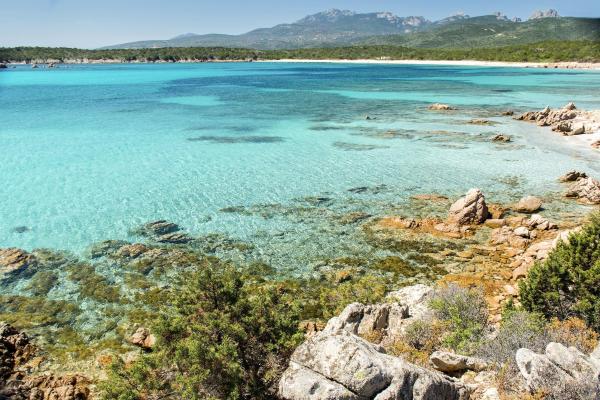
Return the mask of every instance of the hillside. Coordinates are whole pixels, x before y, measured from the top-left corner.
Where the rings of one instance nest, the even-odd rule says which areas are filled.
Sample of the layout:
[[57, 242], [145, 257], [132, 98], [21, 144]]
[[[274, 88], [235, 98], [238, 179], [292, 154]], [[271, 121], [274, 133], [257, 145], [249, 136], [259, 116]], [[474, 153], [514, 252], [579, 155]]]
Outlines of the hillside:
[[401, 35], [375, 36], [362, 42], [366, 44], [383, 44], [422, 48], [447, 48], [494, 47], [523, 44], [549, 40], [600, 40], [600, 19], [563, 17], [559, 18], [541, 18], [533, 19], [523, 22], [516, 22], [506, 19], [499, 19], [495, 16], [482, 16], [453, 21], [416, 33]]
[[420, 16], [400, 17], [388, 12], [366, 13], [361, 14], [350, 11], [333, 9], [308, 16], [293, 23], [277, 25], [271, 28], [260, 28], [241, 35], [211, 34], [204, 35], [186, 34], [167, 40], [140, 41], [106, 47], [106, 49], [133, 49], [175, 47], [215, 47], [248, 48], [264, 50], [347, 46], [355, 44], [369, 44], [398, 45], [421, 48], [493, 47], [531, 43], [548, 40], [600, 40], [600, 19], [564, 17], [559, 17], [556, 10], [536, 11], [528, 21], [523, 22], [517, 18], [510, 19], [498, 12], [494, 15], [474, 17], [462, 14], [455, 15], [438, 21], [430, 21]]
[[359, 14], [351, 11], [333, 9], [308, 16], [293, 23], [277, 25], [271, 28], [260, 28], [241, 35], [225, 35], [221, 34], [193, 35], [188, 34], [168, 40], [141, 41], [110, 46], [106, 48], [142, 48], [165, 47], [239, 47], [265, 49], [312, 47], [323, 45], [348, 44], [352, 42], [369, 36], [398, 34], [417, 31], [431, 24], [431, 22], [422, 17], [399, 17], [387, 12]]

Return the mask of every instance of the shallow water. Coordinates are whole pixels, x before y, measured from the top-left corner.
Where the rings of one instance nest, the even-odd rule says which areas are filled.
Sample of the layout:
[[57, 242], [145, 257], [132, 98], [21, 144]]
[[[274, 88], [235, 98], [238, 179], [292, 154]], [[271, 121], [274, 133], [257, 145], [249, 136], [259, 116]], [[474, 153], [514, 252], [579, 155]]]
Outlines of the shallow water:
[[[148, 220], [165, 219], [178, 223], [195, 236], [217, 231], [255, 244], [263, 254], [280, 251], [277, 259], [283, 264], [300, 254], [321, 257], [345, 252], [355, 244], [347, 228], [337, 229], [329, 216], [357, 210], [374, 214], [403, 210], [412, 194], [437, 192], [456, 197], [472, 187], [481, 187], [492, 201], [506, 202], [528, 193], [543, 194], [560, 190], [555, 178], [570, 169], [581, 169], [600, 176], [599, 157], [586, 147], [568, 146], [565, 139], [535, 126], [499, 116], [500, 111], [557, 107], [574, 100], [580, 108], [600, 108], [600, 72], [529, 69], [393, 65], [237, 63], [229, 64], [90, 65], [33, 70], [25, 67], [0, 72], [0, 247], [14, 246], [28, 249], [47, 247], [80, 252], [91, 243], [106, 239], [132, 239], [130, 231]], [[431, 102], [444, 102], [460, 107], [456, 112], [432, 112], [425, 110]], [[498, 132], [513, 135], [513, 144], [492, 144], [489, 139]], [[495, 126], [466, 125], [471, 118], [488, 118], [498, 122]], [[347, 191], [355, 187], [384, 188], [380, 190]], [[327, 197], [326, 201], [314, 203], [314, 196]]]

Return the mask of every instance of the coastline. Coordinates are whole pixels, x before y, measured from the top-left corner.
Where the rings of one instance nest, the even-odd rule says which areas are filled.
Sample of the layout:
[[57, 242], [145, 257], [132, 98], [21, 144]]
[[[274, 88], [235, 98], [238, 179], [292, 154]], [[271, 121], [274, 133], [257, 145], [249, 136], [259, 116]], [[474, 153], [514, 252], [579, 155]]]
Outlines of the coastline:
[[535, 68], [570, 69], [600, 70], [600, 63], [564, 62], [516, 62], [494, 61], [464, 60], [398, 60], [376, 59], [359, 59], [355, 60], [349, 59], [281, 59], [279, 60], [258, 60], [258, 62], [295, 63], [338, 63], [361, 64], [378, 64], [401, 65], [428, 65], [451, 66], [469, 66], [500, 67]]
[[175, 61], [141, 61], [137, 60], [127, 61], [116, 59], [100, 59], [96, 60], [82, 59], [75, 59], [73, 60], [38, 60], [34, 62], [27, 63], [23, 62], [8, 62], [7, 66], [26, 65], [44, 65], [53, 64], [53, 66], [64, 65], [91, 64], [159, 64], [182, 63], [239, 63], [248, 62], [271, 63], [321, 63], [344, 64], [371, 64], [394, 65], [455, 66], [490, 67], [527, 68], [558, 69], [570, 69], [581, 70], [600, 71], [600, 63], [568, 61], [564, 62], [520, 62], [498, 61], [464, 60], [406, 60], [384, 59], [275, 59], [271, 60], [267, 59], [243, 60], [197, 60], [191, 59]]

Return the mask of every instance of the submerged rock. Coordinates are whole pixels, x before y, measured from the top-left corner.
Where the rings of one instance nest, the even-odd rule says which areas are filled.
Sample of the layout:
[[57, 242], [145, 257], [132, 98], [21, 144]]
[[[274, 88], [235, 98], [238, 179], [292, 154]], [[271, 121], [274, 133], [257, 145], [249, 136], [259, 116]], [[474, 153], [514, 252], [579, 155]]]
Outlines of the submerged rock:
[[485, 198], [480, 189], [471, 189], [465, 196], [454, 203], [450, 208], [448, 220], [452, 223], [456, 223], [460, 225], [482, 224], [489, 216], [488, 208], [485, 201]]
[[141, 235], [148, 236], [153, 236], [155, 237], [179, 231], [182, 229], [176, 224], [165, 220], [158, 220], [151, 222], [147, 223], [141, 227], [138, 231]]
[[92, 245], [89, 250], [90, 256], [92, 258], [97, 258], [104, 257], [112, 255], [118, 251], [122, 247], [129, 244], [128, 242], [121, 240], [108, 240]]
[[0, 277], [3, 275], [21, 271], [38, 263], [35, 256], [23, 250], [16, 248], [7, 248], [5, 249], [0, 249]]
[[188, 235], [188, 234], [180, 232], [174, 232], [172, 233], [168, 233], [160, 236], [156, 238], [156, 241], [161, 243], [180, 244], [185, 244], [193, 241], [193, 238]]

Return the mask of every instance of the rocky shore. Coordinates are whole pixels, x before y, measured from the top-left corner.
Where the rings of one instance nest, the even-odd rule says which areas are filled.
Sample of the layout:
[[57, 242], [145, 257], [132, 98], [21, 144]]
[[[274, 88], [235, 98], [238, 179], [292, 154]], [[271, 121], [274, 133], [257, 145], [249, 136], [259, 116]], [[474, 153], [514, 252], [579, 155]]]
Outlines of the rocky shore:
[[586, 111], [577, 109], [576, 105], [572, 102], [567, 104], [561, 109], [553, 109], [547, 107], [540, 111], [533, 111], [527, 112], [515, 118], [516, 120], [532, 122], [542, 127], [550, 127], [552, 131], [556, 132], [565, 136], [590, 135], [591, 146], [595, 148], [600, 148], [600, 110], [596, 110]]

